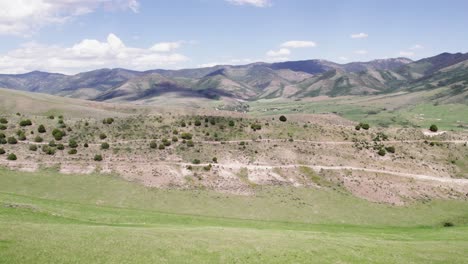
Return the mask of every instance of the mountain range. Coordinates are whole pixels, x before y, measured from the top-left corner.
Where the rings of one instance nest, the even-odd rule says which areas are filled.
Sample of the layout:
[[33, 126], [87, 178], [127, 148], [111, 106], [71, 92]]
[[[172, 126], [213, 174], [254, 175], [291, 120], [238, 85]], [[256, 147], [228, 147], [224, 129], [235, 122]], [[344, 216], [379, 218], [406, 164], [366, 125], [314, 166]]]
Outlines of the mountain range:
[[214, 99], [227, 98], [252, 101], [260, 99], [283, 98], [299, 99], [307, 97], [326, 96], [365, 95], [387, 93], [402, 91], [411, 92], [423, 90], [433, 90], [444, 87], [446, 88], [434, 98], [442, 102], [467, 102], [468, 94], [468, 53], [443, 53], [436, 56], [415, 61], [405, 58], [380, 59], [367, 62], [355, 62], [340, 64], [324, 60], [291, 61], [275, 63], [256, 63], [238, 66], [226, 65], [195, 69], [134, 71], [125, 69], [102, 69], [71, 75], [35, 71], [23, 74], [0, 74], [0, 87], [31, 92], [35, 92], [100, 101], [143, 101], [168, 94], [180, 97], [190, 97]]

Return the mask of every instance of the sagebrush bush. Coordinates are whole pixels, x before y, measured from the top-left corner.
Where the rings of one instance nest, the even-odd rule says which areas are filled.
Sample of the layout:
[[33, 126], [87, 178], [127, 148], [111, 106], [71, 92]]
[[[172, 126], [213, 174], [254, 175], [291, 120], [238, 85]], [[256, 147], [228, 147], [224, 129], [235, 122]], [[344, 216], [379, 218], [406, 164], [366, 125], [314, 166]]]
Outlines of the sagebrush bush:
[[12, 161], [17, 160], [17, 156], [13, 153], [11, 153], [7, 156], [7, 160], [11, 160]]

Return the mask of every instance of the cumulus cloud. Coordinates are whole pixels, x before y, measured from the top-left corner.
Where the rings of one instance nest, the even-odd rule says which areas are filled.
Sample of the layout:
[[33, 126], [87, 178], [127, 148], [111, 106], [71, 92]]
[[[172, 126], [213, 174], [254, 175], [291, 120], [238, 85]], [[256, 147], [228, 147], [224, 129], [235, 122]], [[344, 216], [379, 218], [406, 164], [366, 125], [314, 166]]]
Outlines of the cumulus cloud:
[[351, 38], [356, 39], [367, 38], [368, 36], [368, 34], [364, 33], [361, 32], [361, 33], [354, 34], [350, 35]]
[[414, 57], [415, 55], [415, 53], [411, 51], [400, 51], [399, 54], [400, 56], [405, 57]]
[[228, 2], [235, 5], [250, 5], [258, 7], [266, 7], [271, 5], [270, 1], [268, 0], [225, 0]]
[[0, 34], [7, 35], [14, 35], [27, 36], [32, 34], [41, 27], [51, 24], [59, 24], [64, 23], [75, 17], [91, 13], [100, 8], [107, 10], [123, 10], [128, 9], [138, 13], [139, 3], [137, 0], [16, 0], [6, 1], [0, 1]]
[[158, 43], [154, 45], [150, 48], [152, 51], [161, 52], [169, 52], [173, 51], [177, 49], [181, 46], [182, 42], [178, 41], [179, 42], [164, 42]]
[[356, 50], [354, 53], [361, 55], [365, 55], [369, 53], [368, 52], [367, 50]]
[[[120, 38], [111, 33], [107, 37], [106, 41], [101, 41], [93, 39], [85, 39], [69, 47], [64, 47], [53, 45], [43, 45], [36, 43], [28, 43], [24, 44], [19, 48], [0, 55], [0, 72], [5, 73], [22, 73], [37, 70], [65, 73], [73, 73], [100, 68], [114, 68], [119, 67], [140, 70], [150, 69], [159, 67], [170, 68], [178, 65], [189, 60], [185, 55], [173, 52], [173, 46], [169, 45], [170, 49], [163, 49], [160, 47], [165, 47], [167, 43], [157, 43], [149, 48], [139, 48], [126, 46]], [[156, 51], [153, 47], [159, 47]]]
[[289, 49], [285, 48], [281, 48], [281, 49], [274, 51], [276, 50], [271, 50], [267, 52], [267, 56], [272, 57], [277, 57], [286, 56], [291, 54], [291, 51]]
[[281, 47], [286, 48], [303, 48], [316, 47], [317, 44], [315, 42], [311, 41], [296, 41], [292, 40], [294, 41], [288, 41], [281, 44]]

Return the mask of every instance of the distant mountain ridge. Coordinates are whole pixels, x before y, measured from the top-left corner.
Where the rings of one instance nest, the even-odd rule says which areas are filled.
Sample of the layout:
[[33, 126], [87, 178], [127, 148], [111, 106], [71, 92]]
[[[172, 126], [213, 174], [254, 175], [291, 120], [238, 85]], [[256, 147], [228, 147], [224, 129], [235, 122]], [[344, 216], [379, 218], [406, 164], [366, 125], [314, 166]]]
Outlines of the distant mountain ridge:
[[448, 94], [464, 95], [468, 86], [468, 53], [443, 53], [436, 56], [415, 61], [405, 58], [380, 59], [367, 62], [353, 62], [342, 64], [324, 60], [309, 60], [272, 63], [256, 63], [244, 65], [219, 65], [212, 67], [193, 69], [171, 70], [156, 69], [142, 72], [123, 69], [102, 69], [70, 75], [35, 71], [23, 74], [0, 74], [0, 87], [33, 92], [39, 92], [69, 97], [103, 101], [136, 101], [169, 94], [181, 97], [200, 97], [210, 99], [230, 98], [241, 100], [256, 100], [264, 98], [300, 98], [324, 95], [331, 96], [375, 94], [402, 90], [413, 91], [455, 85], [456, 91]]

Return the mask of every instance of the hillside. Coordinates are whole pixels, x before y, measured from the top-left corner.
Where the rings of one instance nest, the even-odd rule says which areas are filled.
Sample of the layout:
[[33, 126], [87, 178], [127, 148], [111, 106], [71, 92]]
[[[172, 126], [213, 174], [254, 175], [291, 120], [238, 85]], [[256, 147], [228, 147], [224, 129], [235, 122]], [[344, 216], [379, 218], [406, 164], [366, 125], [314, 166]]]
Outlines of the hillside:
[[104, 69], [71, 75], [38, 72], [16, 75], [0, 75], [0, 87], [18, 90], [45, 93], [69, 97], [102, 101], [125, 102], [133, 101], [154, 102], [158, 98], [170, 97], [209, 100], [240, 100], [253, 101], [261, 99], [284, 98], [298, 99], [325, 95], [331, 97], [351, 95], [368, 95], [404, 91], [418, 91], [444, 87], [450, 90], [433, 98], [439, 103], [466, 102], [468, 82], [467, 66], [468, 54], [456, 53], [457, 54], [444, 53], [439, 55], [414, 62], [405, 58], [384, 59], [367, 62], [354, 62], [343, 64], [322, 60], [292, 61], [276, 63], [257, 63], [237, 66], [223, 65], [205, 68], [177, 70], [153, 70], [142, 72], [119, 69]]

